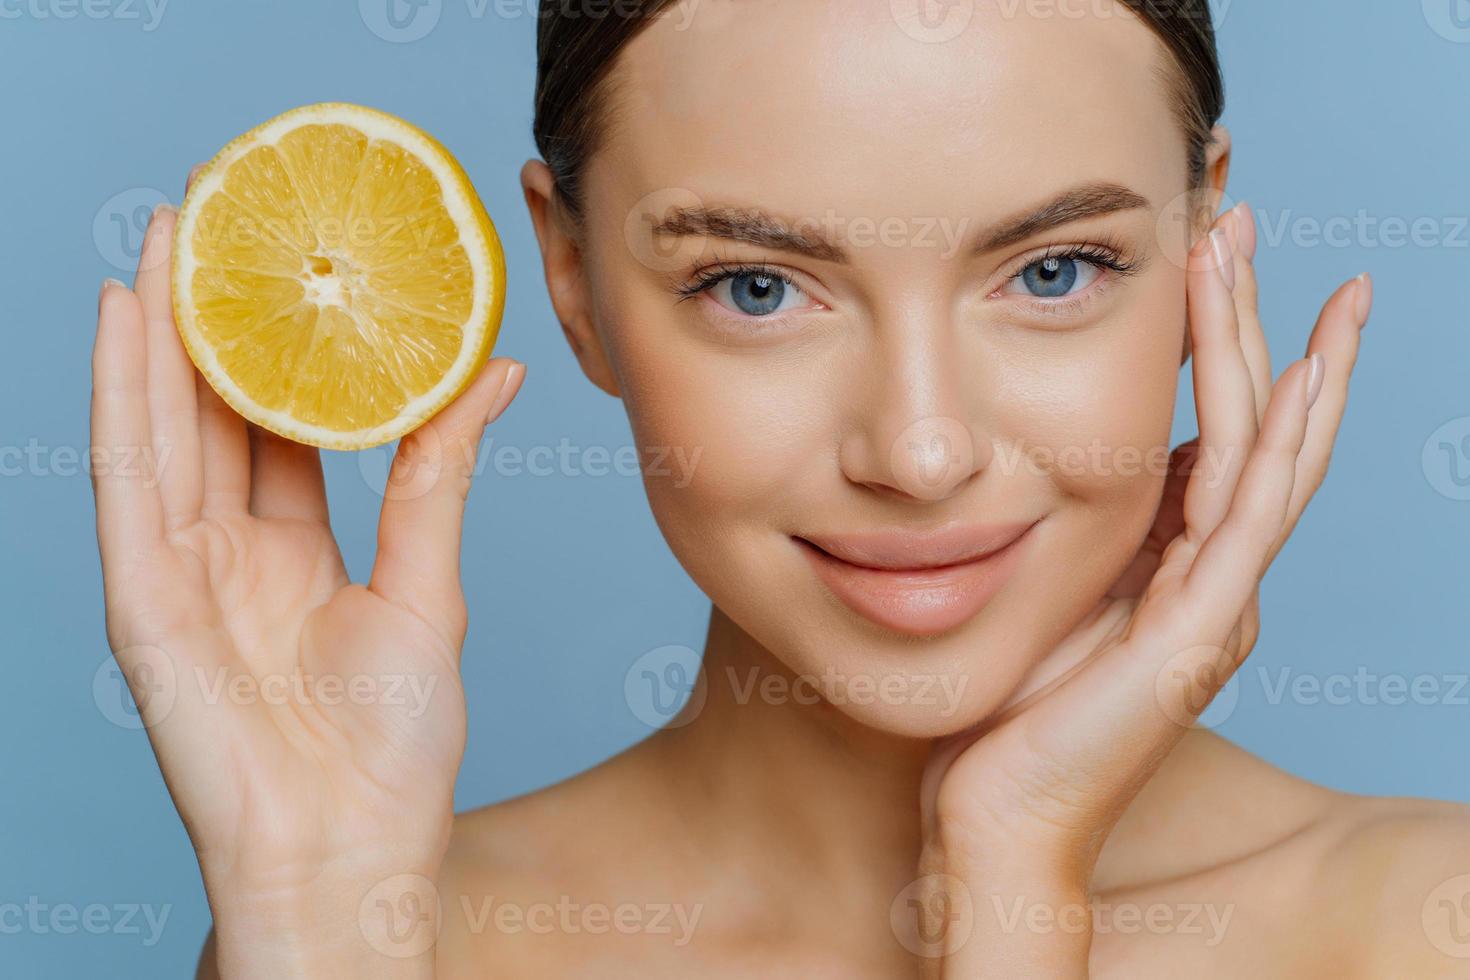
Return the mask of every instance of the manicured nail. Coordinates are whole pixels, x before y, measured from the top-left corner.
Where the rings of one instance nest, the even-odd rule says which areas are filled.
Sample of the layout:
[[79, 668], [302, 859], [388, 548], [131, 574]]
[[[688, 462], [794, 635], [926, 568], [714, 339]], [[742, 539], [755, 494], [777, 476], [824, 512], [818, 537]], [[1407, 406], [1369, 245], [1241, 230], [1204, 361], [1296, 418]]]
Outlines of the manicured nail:
[[165, 228], [160, 224], [160, 217], [169, 214], [177, 215], [177, 209], [167, 203], [161, 203], [154, 210], [153, 216], [148, 226], [142, 252], [139, 258], [139, 270], [153, 269], [161, 266], [167, 257], [172, 241], [165, 232]]
[[201, 163], [193, 166], [188, 173], [186, 179], [186, 191], [203, 169], [205, 165]]
[[1239, 252], [1238, 225], [1237, 217], [1234, 207], [1218, 217], [1218, 227], [1224, 231], [1232, 252]]
[[1217, 228], [1210, 233], [1211, 240], [1220, 274], [1228, 289], [1233, 292], [1235, 284], [1235, 278], [1232, 253], [1226, 235], [1221, 229]]
[[1317, 352], [1312, 355], [1309, 362], [1310, 366], [1307, 384], [1307, 398], [1309, 410], [1315, 403], [1322, 389], [1325, 376], [1325, 359], [1321, 353]]
[[505, 378], [487, 414], [486, 421], [487, 425], [494, 422], [506, 408], [517, 389], [517, 382], [520, 376], [525, 370], [525, 365], [517, 360], [508, 370]]
[[1258, 243], [1257, 238], [1257, 233], [1254, 214], [1246, 202], [1241, 202], [1235, 209], [1237, 218], [1239, 250], [1248, 262], [1253, 261], [1255, 256]]
[[114, 278], [105, 278], [102, 283], [99, 292], [98, 299], [99, 305], [108, 288], [113, 286], [120, 287], [125, 287], [124, 283]]
[[1373, 297], [1373, 285], [1371, 277], [1368, 273], [1364, 272], [1357, 277], [1355, 291], [1355, 314], [1361, 329], [1365, 327], [1370, 314]]

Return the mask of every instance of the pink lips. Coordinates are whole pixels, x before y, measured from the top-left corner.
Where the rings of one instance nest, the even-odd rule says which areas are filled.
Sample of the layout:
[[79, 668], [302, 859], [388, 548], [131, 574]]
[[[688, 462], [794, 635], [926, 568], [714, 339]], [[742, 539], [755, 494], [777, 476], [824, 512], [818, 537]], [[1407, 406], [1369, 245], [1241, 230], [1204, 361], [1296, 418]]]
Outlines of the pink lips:
[[896, 529], [840, 534], [810, 534], [796, 538], [824, 584], [853, 611], [886, 628], [907, 634], [932, 635], [951, 630], [975, 616], [1002, 587], [1012, 571], [1023, 539], [1036, 522], [999, 525], [954, 525], [924, 533]]

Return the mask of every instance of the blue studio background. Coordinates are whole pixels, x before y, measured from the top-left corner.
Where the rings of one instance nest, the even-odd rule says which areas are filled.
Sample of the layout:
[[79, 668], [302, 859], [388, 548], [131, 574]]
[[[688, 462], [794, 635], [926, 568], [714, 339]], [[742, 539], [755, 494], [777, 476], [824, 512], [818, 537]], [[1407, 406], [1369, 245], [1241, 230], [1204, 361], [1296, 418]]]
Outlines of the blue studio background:
[[[552, 316], [516, 174], [532, 150], [535, 0], [249, 0], [0, 0], [0, 87], [6, 131], [0, 164], [0, 304], [6, 352], [0, 361], [0, 640], [7, 683], [0, 730], [0, 977], [190, 977], [209, 919], [193, 856], [142, 733], [110, 693], [90, 482], [76, 461], [86, 455], [90, 355], [99, 280], [131, 277], [146, 211], [163, 198], [178, 202], [186, 172], [240, 132], [290, 106], [332, 99], [371, 104], [412, 119], [451, 147], [476, 183], [505, 241], [512, 283], [498, 351], [529, 363], [528, 383], [507, 416], [490, 429], [491, 447], [631, 447], [622, 409], [583, 379]], [[1264, 315], [1278, 370], [1301, 353], [1321, 302], [1339, 282], [1366, 268], [1376, 275], [1377, 299], [1330, 477], [1267, 581], [1263, 639], [1245, 671], [1207, 720], [1227, 736], [1289, 770], [1347, 791], [1470, 800], [1467, 585], [1470, 581], [1470, 298], [1470, 2], [1446, 0], [1343, 4], [1340, 0], [1219, 0], [1235, 159], [1231, 191], [1260, 215]], [[480, 478], [467, 517], [464, 580], [475, 618], [464, 660], [472, 727], [457, 799], [463, 809], [522, 793], [586, 768], [648, 733], [624, 697], [624, 673], [641, 654], [669, 643], [701, 648], [708, 606], [661, 541], [636, 474], [490, 470]], [[334, 523], [355, 579], [367, 576], [388, 448], [359, 455], [325, 454]], [[27, 906], [84, 908], [146, 906], [167, 920], [65, 930], [30, 921]], [[1175, 441], [1195, 432], [1186, 371]]]

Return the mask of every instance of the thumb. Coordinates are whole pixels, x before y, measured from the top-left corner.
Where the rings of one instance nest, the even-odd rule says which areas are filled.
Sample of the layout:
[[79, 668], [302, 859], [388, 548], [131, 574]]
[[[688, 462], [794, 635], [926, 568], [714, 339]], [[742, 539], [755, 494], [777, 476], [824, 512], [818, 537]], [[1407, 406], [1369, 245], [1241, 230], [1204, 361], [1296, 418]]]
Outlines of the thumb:
[[460, 396], [418, 429], [401, 439], [387, 482], [379, 526], [377, 555], [369, 587], [373, 592], [410, 610], [439, 629], [458, 646], [468, 626], [460, 582], [460, 546], [464, 510], [475, 469], [477, 450], [484, 428], [504, 411], [519, 390], [525, 374], [525, 365], [511, 358], [493, 358]]

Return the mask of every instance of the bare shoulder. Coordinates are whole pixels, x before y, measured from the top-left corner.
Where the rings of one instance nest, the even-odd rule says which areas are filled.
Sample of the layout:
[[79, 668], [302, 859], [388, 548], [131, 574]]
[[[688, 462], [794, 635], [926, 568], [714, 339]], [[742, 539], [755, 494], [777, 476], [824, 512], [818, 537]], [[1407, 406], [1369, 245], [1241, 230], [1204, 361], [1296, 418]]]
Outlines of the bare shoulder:
[[1470, 978], [1470, 805], [1421, 799], [1344, 796], [1317, 831], [1331, 844], [1323, 850], [1317, 889], [1325, 908], [1341, 907], [1338, 927], [1343, 942], [1359, 949], [1367, 977]]
[[1094, 885], [1113, 915], [1155, 913], [1167, 920], [1155, 930], [1116, 928], [1100, 937], [1094, 948], [1094, 973], [1100, 976], [1333, 976], [1347, 978], [1470, 978], [1470, 806], [1428, 800], [1370, 797], [1340, 792], [1295, 776], [1211, 733], [1192, 732], [1135, 801], [1104, 848]]
[[624, 755], [569, 780], [524, 796], [458, 815], [439, 883], [442, 927], [438, 949], [439, 977], [483, 977], [485, 964], [494, 963], [499, 976], [573, 976], [595, 961], [604, 975], [661, 976], [657, 966], [670, 954], [687, 950], [703, 906], [676, 893], [669, 864], [692, 862], [693, 855], [681, 854], [662, 788], [644, 784], [639, 766]]
[[629, 750], [564, 781], [498, 803], [456, 815], [445, 870], [455, 884], [476, 884], [485, 874], [507, 881], [555, 881], [577, 885], [587, 885], [606, 865], [593, 859], [616, 844], [622, 854], [637, 843], [636, 826], [647, 826], [648, 809], [658, 805], [648, 796], [661, 788], [644, 785], [640, 746]]
[[[549, 974], [548, 961], [555, 962], [560, 943], [534, 942], [543, 914], [529, 910], [555, 905], [558, 893], [583, 892], [587, 886], [578, 880], [581, 862], [575, 852], [582, 838], [569, 832], [578, 798], [588, 795], [584, 776], [516, 798], [456, 815], [450, 844], [439, 879], [441, 930], [437, 950], [437, 975], [452, 979], [482, 975], [480, 967], [491, 962], [506, 976]], [[583, 816], [590, 835], [598, 834], [598, 827]]]

